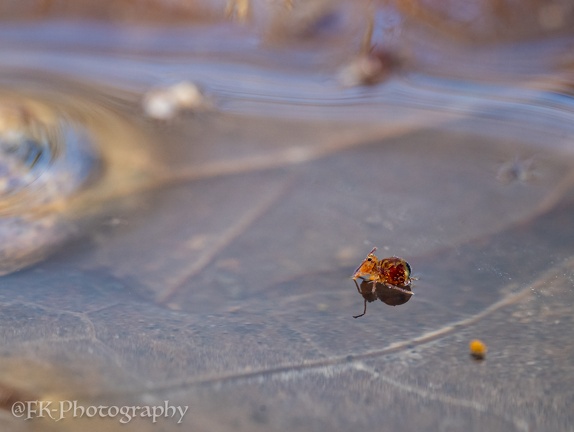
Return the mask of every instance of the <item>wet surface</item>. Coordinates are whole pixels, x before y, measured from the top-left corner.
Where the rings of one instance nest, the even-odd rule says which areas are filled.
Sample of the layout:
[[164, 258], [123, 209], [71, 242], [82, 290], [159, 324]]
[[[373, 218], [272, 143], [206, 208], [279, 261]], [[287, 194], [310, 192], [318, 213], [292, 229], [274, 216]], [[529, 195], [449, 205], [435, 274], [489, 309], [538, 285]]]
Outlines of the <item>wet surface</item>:
[[[181, 423], [193, 431], [424, 430], [561, 431], [573, 429], [573, 279], [574, 135], [568, 50], [573, 41], [566, 30], [571, 15], [533, 6], [530, 15], [506, 29], [503, 11], [486, 12], [483, 2], [450, 17], [448, 11], [370, 4], [353, 12], [346, 2], [314, 2], [275, 9], [255, 2], [248, 17], [237, 4], [232, 18], [225, 18], [225, 2], [208, 2], [175, 17], [158, 2], [156, 23], [132, 13], [128, 2], [119, 2], [116, 11], [48, 2], [10, 12], [24, 21], [0, 23], [0, 210], [0, 402], [0, 425], [10, 431], [136, 430], [169, 432], [183, 427], [172, 418], [158, 420], [69, 416], [58, 422], [46, 417], [24, 420], [9, 413], [14, 401], [77, 401], [84, 405], [144, 406], [164, 403], [189, 407]], [[353, 320], [364, 304], [349, 276], [374, 245], [380, 256], [401, 256], [413, 269], [412, 298], [393, 307], [370, 302], [366, 316]], [[372, 37], [401, 60], [374, 81], [349, 87], [340, 72], [366, 53], [361, 51], [370, 8], [376, 10]], [[487, 358], [479, 363], [469, 358], [468, 343], [477, 337], [489, 345]], [[460, 23], [475, 13], [483, 18], [460, 35]]]

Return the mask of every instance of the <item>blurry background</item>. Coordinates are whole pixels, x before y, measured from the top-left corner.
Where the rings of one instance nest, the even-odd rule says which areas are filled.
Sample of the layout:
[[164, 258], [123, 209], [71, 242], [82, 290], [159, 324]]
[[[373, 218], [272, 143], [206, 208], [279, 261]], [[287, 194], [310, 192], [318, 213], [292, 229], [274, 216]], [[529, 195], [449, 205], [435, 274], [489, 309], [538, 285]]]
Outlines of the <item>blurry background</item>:
[[[0, 273], [0, 424], [8, 431], [142, 430], [245, 431], [325, 430], [564, 431], [574, 427], [573, 313], [574, 303], [573, 157], [574, 7], [567, 1], [258, 1], [126, 0], [112, 1], [2, 1], [0, 15]], [[408, 260], [416, 277], [413, 299], [399, 307], [373, 302], [361, 319], [363, 301], [350, 279], [353, 270], [375, 245], [380, 257], [396, 255]], [[9, 412], [14, 401], [78, 401], [84, 405], [188, 405], [183, 427], [173, 419], [135, 419], [124, 425], [116, 418], [21, 419]], [[479, 337], [490, 349], [484, 362], [471, 360], [468, 343]]]

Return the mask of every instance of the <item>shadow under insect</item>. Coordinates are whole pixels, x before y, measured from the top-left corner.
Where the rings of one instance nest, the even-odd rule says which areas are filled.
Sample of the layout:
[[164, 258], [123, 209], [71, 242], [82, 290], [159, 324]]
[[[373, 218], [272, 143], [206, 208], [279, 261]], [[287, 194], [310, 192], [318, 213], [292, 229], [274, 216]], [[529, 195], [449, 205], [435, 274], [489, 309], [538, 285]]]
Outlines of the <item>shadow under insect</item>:
[[401, 305], [407, 302], [412, 298], [413, 294], [411, 291], [410, 287], [401, 288], [399, 291], [398, 287], [386, 285], [387, 284], [363, 280], [360, 285], [357, 285], [358, 292], [364, 297], [364, 309], [363, 313], [353, 317], [357, 318], [366, 314], [367, 302], [372, 302], [378, 299], [387, 305], [394, 306]]

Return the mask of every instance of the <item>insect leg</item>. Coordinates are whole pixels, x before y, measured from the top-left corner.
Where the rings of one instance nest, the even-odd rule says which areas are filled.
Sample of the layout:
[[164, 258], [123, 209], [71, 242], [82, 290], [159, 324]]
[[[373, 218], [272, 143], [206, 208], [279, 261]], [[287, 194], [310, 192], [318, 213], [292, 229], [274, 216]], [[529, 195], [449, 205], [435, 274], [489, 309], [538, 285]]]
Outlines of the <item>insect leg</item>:
[[397, 290], [405, 294], [410, 295], [414, 295], [414, 293], [413, 292], [402, 288], [391, 284], [386, 283], [385, 286], [389, 288]]
[[364, 303], [364, 310], [362, 314], [355, 316], [352, 317], [354, 318], [358, 318], [365, 315], [366, 313], [367, 304], [367, 300], [365, 298]]
[[360, 290], [359, 286], [356, 280], [357, 279], [353, 279], [354, 282], [356, 286], [359, 293], [360, 294], [362, 294]]

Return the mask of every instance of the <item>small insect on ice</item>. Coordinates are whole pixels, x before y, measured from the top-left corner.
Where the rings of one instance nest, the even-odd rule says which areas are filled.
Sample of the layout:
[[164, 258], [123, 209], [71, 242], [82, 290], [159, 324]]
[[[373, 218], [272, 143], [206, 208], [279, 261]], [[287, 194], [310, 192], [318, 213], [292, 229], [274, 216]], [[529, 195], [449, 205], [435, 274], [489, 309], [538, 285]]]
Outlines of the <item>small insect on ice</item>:
[[[411, 275], [411, 267], [404, 259], [396, 257], [392, 257], [380, 259], [374, 254], [377, 249], [375, 246], [355, 271], [351, 277], [356, 285], [358, 291], [364, 298], [364, 309], [363, 313], [353, 317], [357, 318], [366, 314], [367, 301], [371, 302], [379, 298], [383, 301], [382, 295], [382, 289], [387, 290], [395, 290], [407, 297], [402, 303], [406, 302], [413, 294], [410, 289], [412, 280]], [[362, 279], [361, 287], [357, 284], [357, 279]]]

